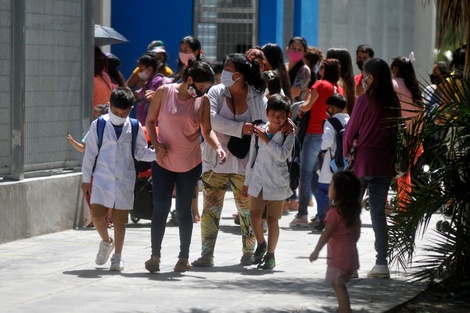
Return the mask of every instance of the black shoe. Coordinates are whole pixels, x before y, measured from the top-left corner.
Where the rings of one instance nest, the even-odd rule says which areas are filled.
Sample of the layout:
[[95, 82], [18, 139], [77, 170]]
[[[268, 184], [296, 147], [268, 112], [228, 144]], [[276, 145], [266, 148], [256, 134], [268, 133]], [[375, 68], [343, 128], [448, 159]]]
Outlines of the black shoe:
[[261, 263], [257, 266], [258, 270], [264, 270], [273, 269], [276, 265], [275, 259], [273, 254], [266, 254], [263, 259]]
[[317, 225], [313, 227], [314, 229], [315, 230], [320, 232], [324, 230], [325, 226], [325, 225], [324, 221], [322, 221], [320, 220], [318, 224], [319, 225]]
[[251, 264], [259, 264], [262, 260], [267, 251], [267, 246], [265, 241], [263, 244], [257, 246], [257, 247], [254, 254], [251, 256], [250, 261]]

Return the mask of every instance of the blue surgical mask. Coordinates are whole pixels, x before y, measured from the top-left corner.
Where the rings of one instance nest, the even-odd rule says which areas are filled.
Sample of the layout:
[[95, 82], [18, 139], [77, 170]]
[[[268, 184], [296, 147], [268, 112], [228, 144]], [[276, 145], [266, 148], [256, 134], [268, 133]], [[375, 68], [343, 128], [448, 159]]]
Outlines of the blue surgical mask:
[[236, 74], [229, 71], [223, 70], [222, 69], [221, 78], [221, 83], [228, 88], [230, 88], [239, 78], [235, 80], [233, 80], [233, 75]]

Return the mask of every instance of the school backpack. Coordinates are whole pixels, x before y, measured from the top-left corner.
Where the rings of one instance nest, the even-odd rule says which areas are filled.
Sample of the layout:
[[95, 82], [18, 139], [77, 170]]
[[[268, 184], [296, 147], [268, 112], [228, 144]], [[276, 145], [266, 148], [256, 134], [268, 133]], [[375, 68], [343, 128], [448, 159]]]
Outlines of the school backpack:
[[[291, 154], [291, 158], [286, 160], [288, 168], [290, 187], [293, 192], [298, 188], [299, 184], [300, 174], [300, 154], [301, 144], [299, 138], [296, 136], [294, 136], [294, 143]], [[255, 148], [256, 150], [254, 159], [251, 166], [252, 168], [254, 165], [257, 157], [259, 146], [258, 142], [260, 137], [256, 136], [255, 139]], [[285, 135], [282, 142], [282, 146], [286, 139]]]
[[336, 134], [335, 136], [336, 148], [334, 155], [331, 154], [331, 147], [329, 150], [331, 158], [330, 165], [330, 169], [332, 173], [336, 173], [336, 172], [344, 170], [348, 167], [348, 163], [346, 157], [343, 157], [343, 137], [345, 129], [339, 119], [332, 117], [333, 118], [328, 118], [328, 122], [332, 125], [335, 130]]
[[[131, 144], [132, 155], [134, 159], [134, 164], [136, 171], [136, 176], [140, 170], [141, 172], [141, 165], [139, 161], [135, 160], [135, 147], [136, 139], [140, 126], [139, 128], [139, 123], [137, 119], [130, 118], [132, 133], [132, 146]], [[94, 172], [96, 165], [97, 158], [99, 154], [102, 145], [103, 139], [104, 130], [106, 125], [106, 121], [101, 115], [97, 120], [97, 139], [98, 153], [95, 159], [92, 172]]]

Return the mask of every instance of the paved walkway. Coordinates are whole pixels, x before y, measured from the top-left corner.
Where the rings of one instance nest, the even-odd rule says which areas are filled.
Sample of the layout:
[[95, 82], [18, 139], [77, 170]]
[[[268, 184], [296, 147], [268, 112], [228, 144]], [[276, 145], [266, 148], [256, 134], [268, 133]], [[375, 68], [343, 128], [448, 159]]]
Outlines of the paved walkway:
[[[280, 239], [276, 254], [277, 267], [272, 271], [259, 271], [253, 266], [244, 267], [238, 264], [241, 254], [241, 242], [238, 226], [234, 224], [231, 215], [236, 211], [232, 193], [227, 193], [221, 226], [215, 252], [215, 266], [211, 268], [193, 268], [185, 273], [174, 273], [172, 269], [177, 260], [179, 241], [177, 227], [167, 227], [162, 252], [161, 273], [149, 274], [143, 266], [150, 254], [150, 221], [142, 220], [137, 224], [129, 224], [124, 248], [125, 270], [121, 273], [108, 271], [109, 263], [104, 266], [96, 266], [94, 260], [99, 244], [98, 235], [94, 229], [70, 230], [12, 242], [0, 245], [0, 312], [190, 312], [194, 313], [247, 312], [336, 312], [337, 302], [331, 287], [323, 282], [326, 266], [326, 246], [322, 251], [320, 259], [311, 264], [308, 259], [319, 237], [305, 229], [294, 230], [287, 227], [294, 214], [282, 217]], [[376, 279], [366, 278], [367, 271], [373, 266], [374, 259], [373, 238], [369, 212], [364, 211], [362, 215], [363, 226], [359, 246], [361, 267], [358, 279], [350, 280], [348, 287], [354, 312], [383, 312], [413, 297], [424, 289], [424, 285], [407, 283], [403, 271], [392, 270], [392, 279]], [[196, 259], [200, 253], [200, 224], [196, 224], [194, 228], [190, 260]], [[313, 208], [308, 208], [313, 216]]]

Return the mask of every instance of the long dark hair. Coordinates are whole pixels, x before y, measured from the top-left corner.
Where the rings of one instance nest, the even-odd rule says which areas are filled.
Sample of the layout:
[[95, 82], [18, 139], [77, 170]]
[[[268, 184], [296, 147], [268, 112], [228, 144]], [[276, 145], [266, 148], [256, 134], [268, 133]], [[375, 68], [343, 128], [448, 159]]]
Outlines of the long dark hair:
[[334, 188], [334, 199], [331, 199], [333, 204], [337, 209], [341, 217], [344, 221], [347, 227], [351, 227], [357, 222], [361, 212], [361, 203], [360, 199], [361, 189], [361, 185], [359, 180], [352, 172], [346, 171], [340, 171], [333, 175], [330, 188]]
[[214, 83], [214, 79], [215, 75], [211, 65], [206, 62], [197, 60], [193, 58], [188, 60], [188, 66], [185, 70], [182, 76], [182, 81], [185, 83], [190, 75], [194, 82], [200, 83], [205, 82], [209, 82]]
[[242, 74], [244, 79], [247, 84], [251, 86], [260, 93], [264, 93], [266, 88], [266, 84], [264, 80], [261, 76], [261, 72], [260, 71], [258, 62], [255, 60], [250, 61], [245, 54], [239, 53], [232, 53], [226, 57], [226, 60], [230, 60], [233, 64], [236, 71]]
[[372, 99], [375, 104], [379, 106], [381, 110], [387, 114], [387, 116], [398, 116], [400, 111], [400, 103], [397, 95], [393, 87], [391, 73], [389, 66], [384, 60], [377, 58], [373, 58], [364, 63], [364, 78], [372, 74], [373, 79], [366, 91], [367, 96]]
[[396, 57], [392, 59], [390, 67], [396, 67], [398, 71], [397, 77], [403, 78], [405, 85], [411, 93], [413, 99], [415, 103], [421, 103], [421, 94], [418, 81], [416, 77], [415, 71], [411, 61], [407, 58], [400, 56], [401, 57]]
[[336, 59], [329, 59], [327, 58], [321, 62], [320, 67], [324, 69], [324, 74], [322, 79], [327, 81], [334, 85], [337, 85], [337, 83], [340, 77], [340, 62]]
[[284, 63], [284, 58], [282, 50], [280, 46], [274, 43], [269, 43], [264, 45], [261, 49], [263, 52], [268, 62], [273, 70], [277, 71], [281, 82], [282, 89], [285, 95], [292, 101], [293, 99], [291, 93], [291, 86], [290, 81], [285, 64]]
[[347, 103], [347, 109], [348, 113], [351, 113], [356, 99], [356, 92], [355, 81], [352, 63], [352, 59], [350, 54], [348, 50], [343, 48], [331, 48], [327, 50], [326, 58], [333, 58], [339, 60], [340, 64], [340, 76], [344, 84], [343, 87], [344, 93]]

